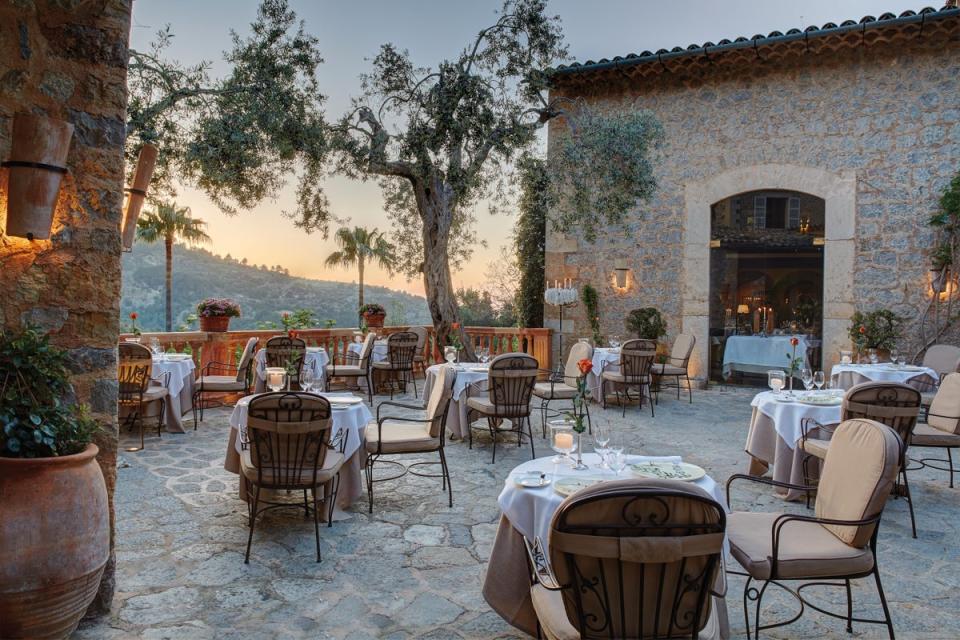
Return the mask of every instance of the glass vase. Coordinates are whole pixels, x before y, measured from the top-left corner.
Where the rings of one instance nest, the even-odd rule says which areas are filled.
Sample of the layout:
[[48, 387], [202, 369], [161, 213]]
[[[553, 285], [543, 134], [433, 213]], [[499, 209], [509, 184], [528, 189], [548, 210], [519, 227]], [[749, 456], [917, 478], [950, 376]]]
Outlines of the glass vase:
[[575, 464], [572, 468], [575, 470], [587, 470], [588, 466], [582, 462], [582, 457], [582, 432], [577, 432], [577, 447]]

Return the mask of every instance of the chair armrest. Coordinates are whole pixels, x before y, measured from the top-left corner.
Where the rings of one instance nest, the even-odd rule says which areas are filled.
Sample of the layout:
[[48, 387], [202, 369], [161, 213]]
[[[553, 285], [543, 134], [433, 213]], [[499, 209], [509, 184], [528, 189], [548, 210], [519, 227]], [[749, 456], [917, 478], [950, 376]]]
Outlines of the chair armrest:
[[805, 443], [808, 439], [809, 433], [815, 429], [821, 430], [831, 436], [839, 424], [840, 423], [832, 423], [824, 424], [820, 423], [814, 419], [809, 417], [801, 419], [801, 441]]
[[215, 369], [226, 372], [228, 374], [235, 374], [239, 371], [236, 365], [232, 365], [228, 363], [219, 362], [215, 361], [211, 361], [204, 366], [201, 371], [201, 375], [210, 375], [211, 371]]
[[[170, 370], [162, 373], [159, 377], [151, 378], [151, 380], [160, 383], [164, 387], [169, 388], [171, 374]], [[149, 388], [149, 381], [148, 386]]]
[[726, 496], [728, 508], [730, 506], [730, 488], [733, 481], [742, 479], [773, 486], [810, 492], [816, 490], [817, 486], [801, 485], [783, 482], [764, 477], [755, 476], [747, 474], [733, 474], [728, 479], [726, 483]]
[[534, 584], [539, 584], [547, 589], [556, 591], [562, 590], [551, 570], [543, 544], [539, 537], [535, 537], [532, 543], [525, 536], [523, 540], [527, 553], [530, 564], [531, 576], [531, 582]]
[[394, 401], [383, 401], [378, 405], [377, 410], [377, 420], [380, 421], [380, 409], [386, 405], [409, 409], [425, 411], [427, 409], [425, 404], [421, 406], [410, 403], [402, 403]]
[[779, 558], [778, 553], [781, 533], [784, 526], [790, 522], [795, 521], [815, 523], [823, 525], [858, 526], [879, 523], [882, 513], [874, 516], [857, 520], [845, 520], [822, 518], [804, 515], [786, 514], [777, 517], [773, 524], [771, 532], [772, 537], [771, 578], [777, 578], [777, 565]]
[[336, 449], [341, 453], [345, 453], [346, 439], [346, 433], [343, 428], [339, 428], [334, 436], [328, 444], [329, 448]]

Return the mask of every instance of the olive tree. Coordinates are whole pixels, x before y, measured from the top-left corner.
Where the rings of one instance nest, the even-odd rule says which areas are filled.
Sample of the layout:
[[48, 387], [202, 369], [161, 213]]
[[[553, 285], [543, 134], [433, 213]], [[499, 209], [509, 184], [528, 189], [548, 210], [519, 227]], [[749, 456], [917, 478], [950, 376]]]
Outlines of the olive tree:
[[[534, 145], [538, 131], [552, 121], [563, 121], [569, 131], [551, 157], [553, 225], [563, 231], [577, 231], [592, 240], [602, 225], [619, 223], [640, 199], [647, 198], [655, 187], [647, 152], [660, 133], [655, 120], [648, 114], [634, 111], [613, 115], [592, 112], [579, 102], [550, 94], [551, 65], [567, 56], [558, 18], [546, 15], [546, 0], [507, 0], [494, 23], [481, 30], [457, 55], [429, 67], [418, 67], [407, 52], [392, 44], [383, 44], [372, 62], [372, 70], [363, 77], [362, 92], [332, 130], [331, 143], [337, 151], [336, 171], [354, 178], [379, 180], [401, 221], [419, 231], [419, 244], [407, 261], [422, 260], [415, 268], [422, 274], [430, 313], [442, 342], [461, 321], [451, 276], [451, 261], [462, 257], [463, 243], [451, 239], [464, 234], [470, 239], [469, 217], [476, 202], [506, 188], [501, 178], [520, 153]], [[326, 224], [325, 210], [306, 211], [299, 223], [308, 227]]]

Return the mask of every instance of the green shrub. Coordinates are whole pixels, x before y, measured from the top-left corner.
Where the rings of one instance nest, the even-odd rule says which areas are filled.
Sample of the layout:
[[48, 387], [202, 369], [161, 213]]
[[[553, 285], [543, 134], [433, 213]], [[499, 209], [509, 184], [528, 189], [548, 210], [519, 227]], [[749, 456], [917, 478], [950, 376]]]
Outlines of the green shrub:
[[625, 321], [626, 329], [630, 332], [635, 334], [639, 338], [644, 339], [657, 340], [666, 334], [666, 323], [658, 310], [652, 307], [647, 307], [633, 310], [629, 313]]
[[849, 331], [849, 335], [854, 345], [859, 349], [880, 349], [889, 350], [896, 346], [897, 342], [901, 335], [903, 318], [886, 308], [865, 313], [857, 312], [852, 316]]
[[582, 288], [581, 294], [587, 313], [593, 336], [594, 344], [599, 346], [603, 342], [600, 330], [599, 305], [599, 296], [597, 291], [591, 284], [585, 284]]

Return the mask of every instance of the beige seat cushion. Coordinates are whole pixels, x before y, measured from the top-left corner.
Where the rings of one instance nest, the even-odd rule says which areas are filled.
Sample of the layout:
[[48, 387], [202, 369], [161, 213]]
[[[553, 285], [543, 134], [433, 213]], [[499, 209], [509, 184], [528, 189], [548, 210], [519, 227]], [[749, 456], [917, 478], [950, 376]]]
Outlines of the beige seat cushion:
[[826, 440], [809, 438], [806, 440], [802, 440], [799, 442], [801, 449], [808, 453], [821, 459], [826, 459], [828, 449], [830, 442]]
[[[334, 451], [327, 451], [323, 468], [317, 469], [316, 482], [317, 486], [328, 483], [339, 472], [345, 458], [342, 453]], [[242, 476], [253, 482], [258, 482], [259, 470], [252, 463], [251, 453], [252, 447], [248, 446], [241, 454], [240, 464]], [[302, 470], [300, 478], [296, 485], [306, 487], [313, 486], [313, 470], [312, 466]], [[272, 473], [264, 472], [264, 484], [271, 484], [274, 479]]]
[[403, 370], [403, 368], [398, 365], [395, 365], [389, 361], [383, 361], [379, 362], [373, 362], [371, 366], [374, 368], [382, 370]]
[[143, 402], [146, 403], [155, 401], [166, 397], [170, 393], [166, 387], [158, 386], [150, 386], [143, 392]]
[[[795, 521], [785, 524], [781, 530], [776, 578], [789, 579], [823, 578], [868, 572], [873, 568], [873, 557], [868, 547], [860, 549], [847, 545], [825, 528], [817, 523]], [[736, 512], [729, 515], [727, 521], [727, 532], [731, 553], [754, 579], [771, 579], [772, 529], [775, 520], [783, 514]]]
[[535, 383], [533, 394], [535, 396], [547, 399], [571, 399], [577, 394], [577, 389], [561, 382], [554, 383], [546, 382]]
[[684, 368], [668, 364], [654, 363], [651, 367], [651, 372], [656, 375], [674, 376], [677, 375], [682, 376], [687, 374], [686, 370]]
[[928, 407], [932, 404], [933, 400], [936, 395], [936, 391], [921, 392], [921, 405]]
[[[622, 383], [626, 381], [624, 375], [618, 371], [606, 371], [602, 373], [601, 379], [608, 381]], [[650, 380], [649, 375], [643, 378], [631, 380], [631, 384], [638, 384], [642, 381], [643, 384], [649, 384]]]
[[911, 446], [944, 447], [960, 447], [960, 435], [950, 433], [937, 429], [926, 424], [918, 423], [914, 428], [913, 434], [911, 440]]
[[489, 397], [472, 397], [467, 399], [467, 404], [470, 409], [477, 411], [486, 416], [515, 417], [525, 416], [529, 414], [529, 407], [513, 406], [503, 406], [497, 407]]
[[382, 426], [382, 435], [376, 423], [372, 423], [367, 426], [365, 432], [365, 445], [367, 452], [374, 453], [378, 451], [378, 434], [381, 438], [379, 452], [385, 453], [429, 452], [439, 449], [441, 445], [441, 439], [430, 437], [430, 422], [410, 422], [387, 419]]
[[339, 365], [335, 367], [331, 365], [326, 365], [326, 371], [327, 375], [345, 376], [349, 377], [354, 376], [366, 376], [367, 372], [366, 369], [358, 365]]
[[539, 584], [531, 586], [531, 600], [542, 629], [543, 634], [546, 640], [579, 640], [580, 636], [575, 627], [570, 623], [565, 610], [561, 592], [549, 590]]
[[198, 378], [196, 382], [197, 388], [203, 391], [243, 391], [247, 388], [244, 382], [238, 382], [235, 376], [219, 375], [209, 375]]

